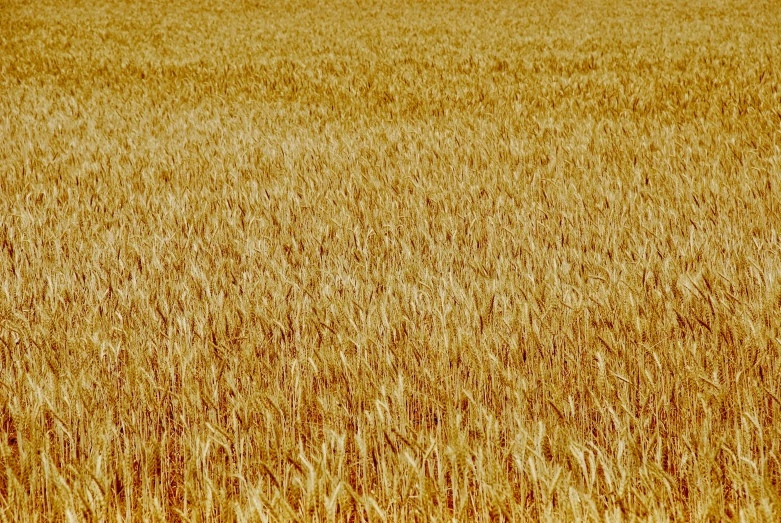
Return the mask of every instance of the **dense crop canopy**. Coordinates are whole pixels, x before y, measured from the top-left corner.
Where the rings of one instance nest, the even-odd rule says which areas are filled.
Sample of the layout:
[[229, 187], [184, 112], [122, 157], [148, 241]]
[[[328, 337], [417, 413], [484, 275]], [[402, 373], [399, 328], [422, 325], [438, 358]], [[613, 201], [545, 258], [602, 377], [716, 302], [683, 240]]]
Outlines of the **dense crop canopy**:
[[0, 514], [7, 520], [438, 520], [780, 520], [781, 506], [781, 8], [779, 2], [579, 0], [565, 1], [128, 2], [8, 0], [0, 3]]

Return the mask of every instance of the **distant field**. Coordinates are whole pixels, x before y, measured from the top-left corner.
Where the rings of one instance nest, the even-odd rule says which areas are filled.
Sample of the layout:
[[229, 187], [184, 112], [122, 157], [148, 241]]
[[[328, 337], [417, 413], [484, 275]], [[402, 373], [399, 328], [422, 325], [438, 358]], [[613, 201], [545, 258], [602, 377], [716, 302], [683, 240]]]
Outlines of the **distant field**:
[[781, 3], [716, 1], [542, 1], [146, 2], [1, 0], [0, 5], [0, 519], [8, 521], [266, 521], [781, 520]]

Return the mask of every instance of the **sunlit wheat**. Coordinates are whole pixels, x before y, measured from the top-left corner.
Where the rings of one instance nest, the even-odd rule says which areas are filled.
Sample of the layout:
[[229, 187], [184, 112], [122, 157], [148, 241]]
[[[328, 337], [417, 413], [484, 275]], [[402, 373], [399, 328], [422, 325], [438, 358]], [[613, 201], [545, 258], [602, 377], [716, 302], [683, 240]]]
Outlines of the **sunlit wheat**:
[[575, 0], [566, 2], [454, 1], [237, 2], [9, 1], [0, 2], [0, 514], [6, 521], [114, 520], [358, 521], [781, 520], [781, 4], [777, 2]]

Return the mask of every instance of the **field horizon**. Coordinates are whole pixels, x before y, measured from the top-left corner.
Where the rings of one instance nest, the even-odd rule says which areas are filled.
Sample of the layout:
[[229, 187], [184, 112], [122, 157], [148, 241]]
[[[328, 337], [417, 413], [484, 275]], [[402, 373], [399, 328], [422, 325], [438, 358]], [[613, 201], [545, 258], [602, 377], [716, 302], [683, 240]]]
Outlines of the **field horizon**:
[[9, 521], [777, 521], [781, 520], [781, 4], [777, 2], [580, 0], [518, 3], [504, 0], [279, 2], [251, 1], [190, 2], [0, 1], [0, 520]]

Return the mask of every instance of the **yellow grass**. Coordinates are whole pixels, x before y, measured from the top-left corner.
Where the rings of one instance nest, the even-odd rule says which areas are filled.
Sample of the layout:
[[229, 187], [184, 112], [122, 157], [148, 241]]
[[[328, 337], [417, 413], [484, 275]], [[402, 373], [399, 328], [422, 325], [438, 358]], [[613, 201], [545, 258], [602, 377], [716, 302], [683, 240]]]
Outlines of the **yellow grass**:
[[2, 0], [0, 11], [0, 514], [6, 521], [31, 520], [317, 520], [780, 520], [781, 506], [781, 8], [780, 2], [580, 0], [554, 2], [361, 0], [338, 2], [130, 2]]

